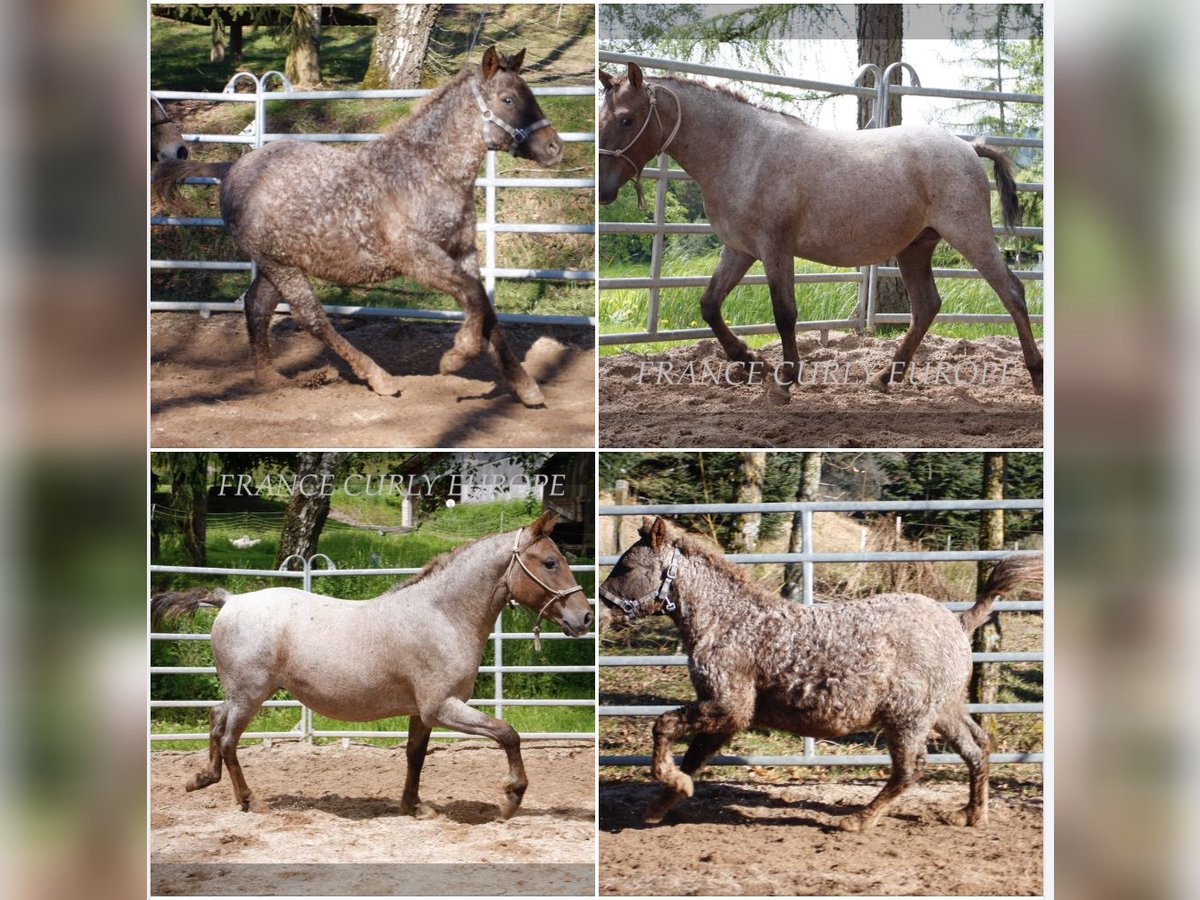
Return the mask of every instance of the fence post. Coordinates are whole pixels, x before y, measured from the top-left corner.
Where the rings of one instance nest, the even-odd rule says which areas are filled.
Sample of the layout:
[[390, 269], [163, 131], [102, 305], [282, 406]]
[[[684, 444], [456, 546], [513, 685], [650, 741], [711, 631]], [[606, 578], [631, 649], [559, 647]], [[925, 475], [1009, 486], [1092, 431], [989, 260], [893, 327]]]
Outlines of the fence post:
[[486, 155], [485, 182], [485, 262], [487, 272], [484, 281], [489, 301], [495, 306], [496, 268], [496, 161], [496, 152], [488, 151]]
[[[802, 552], [811, 554], [813, 550], [812, 528], [813, 514], [812, 509], [806, 506], [801, 510]], [[810, 559], [805, 559], [802, 565], [803, 580], [802, 599], [803, 604], [809, 606], [813, 605], [813, 569], [814, 565]], [[808, 758], [815, 756], [815, 739], [807, 735], [804, 739], [804, 756]]]
[[[664, 242], [665, 208], [667, 184], [666, 174], [668, 170], [669, 157], [663, 152], [659, 157], [658, 171], [661, 176], [656, 180], [654, 220], [656, 229], [652, 239], [650, 274], [652, 282], [657, 282], [661, 276], [662, 259]], [[654, 283], [649, 290], [647, 332], [655, 335], [658, 330], [660, 287]]]
[[496, 618], [495, 626], [494, 653], [494, 663], [495, 667], [494, 682], [495, 717], [503, 720], [503, 674], [502, 670], [503, 660], [503, 640], [501, 636], [503, 632], [503, 608]]
[[[616, 505], [628, 505], [629, 483], [627, 479], [619, 479], [615, 481], [614, 501]], [[615, 553], [619, 555], [622, 551], [621, 544], [621, 530], [624, 516], [614, 516], [613, 543]]]

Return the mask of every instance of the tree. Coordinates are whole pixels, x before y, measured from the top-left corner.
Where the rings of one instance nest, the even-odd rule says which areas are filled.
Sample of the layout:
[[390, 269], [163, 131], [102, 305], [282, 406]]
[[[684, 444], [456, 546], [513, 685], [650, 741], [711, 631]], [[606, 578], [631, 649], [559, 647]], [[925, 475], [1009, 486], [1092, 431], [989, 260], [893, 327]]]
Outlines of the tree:
[[285, 65], [285, 75], [294, 84], [315, 84], [321, 82], [321, 72], [319, 47], [320, 27], [320, 5], [296, 5], [291, 19], [286, 29], [288, 53]]
[[158, 458], [163, 460], [163, 477], [171, 486], [171, 509], [177, 513], [184, 552], [189, 564], [195, 566], [206, 566], [207, 491], [210, 454], [202, 453], [161, 453]]
[[362, 84], [363, 89], [399, 89], [419, 87], [428, 49], [429, 40], [442, 6], [438, 4], [407, 4], [379, 8], [377, 15], [378, 26], [372, 50], [370, 63]]
[[[801, 474], [797, 487], [796, 500], [802, 502], [808, 502], [816, 500], [820, 489], [823, 453], [818, 452], [807, 452], [802, 455]], [[802, 591], [803, 564], [787, 564], [784, 570], [784, 583], [780, 593], [785, 599], [794, 600], [800, 598]], [[803, 548], [803, 514], [798, 511], [793, 514], [789, 539], [788, 552], [793, 553], [803, 550], [812, 551], [811, 547]]]
[[331, 491], [320, 489], [323, 484], [332, 484], [345, 462], [346, 454], [308, 452], [299, 454], [295, 470], [296, 484], [288, 503], [279, 548], [275, 562], [275, 567], [280, 567], [287, 558], [295, 553], [306, 560], [316, 553], [320, 535], [330, 509]]
[[[982, 499], [993, 500], [1004, 500], [1005, 474], [1005, 453], [990, 452], [983, 454], [982, 469], [983, 492]], [[973, 668], [970, 690], [972, 703], [996, 703], [999, 675], [997, 665], [985, 663]], [[1003, 549], [1005, 541], [1005, 510], [984, 510], [981, 515], [979, 538], [979, 549], [994, 550]], [[997, 652], [1001, 647], [1002, 636], [997, 613], [993, 615], [976, 629], [972, 637], [973, 652]], [[983, 587], [995, 563], [979, 563], [977, 575], [977, 590]], [[992, 732], [995, 723], [992, 716], [986, 715], [980, 718], [984, 728]]]
[[[747, 452], [738, 454], [738, 463], [735, 475], [735, 503], [761, 503], [763, 498], [763, 485], [766, 472], [767, 454], [763, 452]], [[763, 514], [756, 512], [740, 514], [737, 519], [737, 532], [733, 550], [737, 552], [754, 552], [758, 544]]]

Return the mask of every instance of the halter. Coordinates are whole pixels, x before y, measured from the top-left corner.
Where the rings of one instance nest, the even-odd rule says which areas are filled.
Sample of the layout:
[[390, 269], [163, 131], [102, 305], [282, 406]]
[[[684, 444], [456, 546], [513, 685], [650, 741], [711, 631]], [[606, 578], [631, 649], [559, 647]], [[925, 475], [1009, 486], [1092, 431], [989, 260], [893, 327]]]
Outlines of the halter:
[[173, 121], [172, 117], [168, 114], [159, 100], [151, 94], [151, 100], [157, 108], [158, 113], [161, 113], [161, 118], [157, 113], [151, 116], [151, 126], [156, 126]]
[[658, 109], [656, 92], [660, 89], [672, 96], [675, 101], [678, 113], [676, 122], [665, 142], [653, 156], [658, 156], [665, 152], [673, 141], [682, 123], [682, 108], [677, 95], [670, 89], [662, 85], [647, 84], [646, 87], [649, 98], [650, 109], [642, 126], [632, 140], [621, 150], [608, 150], [600, 147], [599, 154], [616, 157], [629, 165], [634, 171], [634, 183], [639, 209], [645, 210], [645, 203], [641, 177], [642, 169], [633, 162], [626, 154], [642, 136], [650, 122], [652, 114], [657, 123], [660, 135], [664, 130]]
[[512, 141], [510, 149], [515, 155], [516, 149], [528, 139], [536, 131], [545, 127], [550, 127], [551, 123], [548, 119], [544, 118], [525, 128], [515, 128], [498, 116], [488, 107], [476, 82], [471, 81], [470, 85], [476, 102], [480, 110], [482, 119], [481, 132], [487, 149], [492, 151], [504, 149], [489, 139], [487, 129], [488, 124], [499, 127], [509, 135]]
[[505, 583], [509, 590], [510, 596], [509, 604], [516, 606], [509, 583], [513, 564], [518, 564], [528, 577], [550, 594], [549, 598], [539, 610], [533, 629], [535, 651], [539, 653], [541, 649], [540, 630], [540, 622], [551, 604], [577, 591], [583, 593], [583, 588], [577, 584], [569, 588], [563, 589], [555, 589], [544, 582], [528, 568], [521, 558], [519, 550], [520, 539], [523, 533], [523, 528], [517, 531], [511, 556], [505, 575]]
[[602, 585], [598, 591], [601, 597], [621, 609], [629, 619], [633, 619], [639, 617], [635, 613], [640, 605], [650, 599], [657, 599], [662, 603], [661, 612], [669, 614], [675, 611], [678, 606], [669, 598], [669, 593], [672, 583], [679, 573], [678, 562], [681, 554], [680, 549], [676, 546], [668, 564], [663, 573], [661, 584], [656, 590], [652, 590], [635, 599], [622, 599], [608, 591]]

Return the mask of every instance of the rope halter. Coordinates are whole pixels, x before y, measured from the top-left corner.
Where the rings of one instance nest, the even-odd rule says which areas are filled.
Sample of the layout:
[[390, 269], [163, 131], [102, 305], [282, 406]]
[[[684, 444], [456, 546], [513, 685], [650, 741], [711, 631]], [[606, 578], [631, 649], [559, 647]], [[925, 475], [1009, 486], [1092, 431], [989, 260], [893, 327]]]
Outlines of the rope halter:
[[524, 528], [517, 531], [509, 563], [505, 575], [505, 583], [510, 595], [509, 603], [512, 607], [517, 605], [513, 596], [510, 581], [513, 565], [519, 565], [526, 575], [550, 595], [538, 612], [533, 628], [535, 652], [541, 652], [540, 623], [545, 616], [547, 609], [555, 602], [577, 592], [584, 593], [583, 588], [577, 584], [565, 589], [556, 589], [547, 584], [531, 571], [520, 556], [519, 545]]
[[[673, 613], [677, 607], [676, 603], [670, 598], [669, 593], [673, 582], [679, 573], [678, 561], [681, 555], [680, 549], [677, 545], [661, 577], [661, 583], [657, 589], [649, 591], [635, 599], [620, 598], [601, 586], [598, 591], [601, 598], [621, 609], [629, 619], [638, 619], [637, 610], [646, 600], [657, 599], [661, 604], [660, 611], [665, 614]], [[649, 612], [644, 615], [654, 614]]]
[[658, 107], [657, 91], [662, 90], [674, 99], [677, 110], [677, 119], [673, 128], [660, 148], [651, 158], [661, 155], [668, 149], [678, 132], [682, 122], [682, 107], [675, 92], [663, 85], [655, 85], [647, 83], [646, 88], [649, 99], [649, 111], [641, 127], [631, 141], [622, 150], [609, 150], [602, 148], [598, 149], [599, 154], [616, 157], [630, 166], [634, 173], [633, 181], [638, 201], [638, 209], [645, 210], [645, 202], [641, 178], [643, 169], [633, 162], [626, 154], [639, 140], [653, 118], [657, 124], [660, 136], [664, 133], [664, 129]]
[[524, 143], [533, 133], [542, 128], [551, 126], [550, 120], [543, 118], [525, 128], [515, 128], [493, 112], [487, 105], [478, 85], [473, 79], [470, 83], [474, 98], [480, 110], [482, 121], [481, 132], [485, 145], [489, 151], [504, 150], [489, 138], [488, 126], [493, 125], [500, 128], [511, 137], [511, 145], [508, 149], [515, 154], [518, 147]]
[[155, 126], [175, 121], [167, 112], [160, 101], [151, 94], [151, 100], [157, 110], [151, 114], [151, 125]]

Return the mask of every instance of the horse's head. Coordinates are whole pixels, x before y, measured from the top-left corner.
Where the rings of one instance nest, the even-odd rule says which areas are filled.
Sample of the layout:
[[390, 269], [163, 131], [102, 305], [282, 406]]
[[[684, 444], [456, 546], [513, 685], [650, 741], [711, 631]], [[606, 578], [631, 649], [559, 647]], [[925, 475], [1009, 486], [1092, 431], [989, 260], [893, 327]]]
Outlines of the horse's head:
[[531, 90], [519, 74], [525, 53], [524, 49], [511, 56], [501, 55], [491, 46], [484, 52], [481, 68], [481, 82], [476, 98], [484, 119], [482, 131], [489, 150], [509, 150], [514, 156], [532, 160], [545, 167], [553, 166], [561, 160], [564, 143], [542, 112]]
[[537, 613], [539, 620], [544, 617], [553, 621], [570, 637], [579, 637], [587, 633], [593, 621], [592, 611], [583, 590], [576, 581], [565, 558], [550, 536], [558, 517], [548, 510], [533, 524], [518, 531], [506, 575], [506, 583], [510, 596], [522, 606]]
[[603, 70], [598, 74], [605, 90], [599, 116], [599, 137], [600, 159], [598, 179], [599, 201], [603, 206], [614, 202], [621, 186], [632, 179], [638, 187], [640, 200], [640, 177], [643, 167], [669, 145], [682, 120], [679, 115], [678, 100], [668, 101], [665, 109], [659, 107], [662, 93], [674, 94], [666, 88], [658, 88], [645, 82], [641, 68], [630, 62], [626, 78], [615, 78]]
[[150, 96], [150, 152], [151, 162], [159, 162], [170, 159], [187, 159], [189, 154], [181, 132], [176, 123], [170, 117], [157, 99]]
[[612, 611], [614, 619], [635, 619], [650, 615], [667, 614], [676, 611], [678, 599], [677, 590], [673, 583], [678, 574], [680, 552], [671, 538], [667, 523], [663, 518], [646, 516], [639, 531], [640, 540], [626, 550], [617, 562], [599, 589], [600, 600]]

